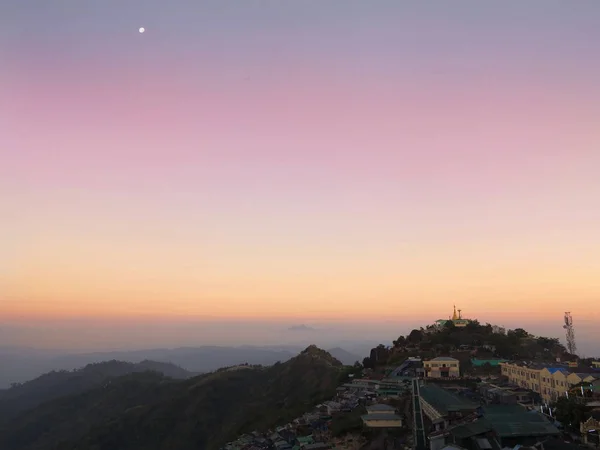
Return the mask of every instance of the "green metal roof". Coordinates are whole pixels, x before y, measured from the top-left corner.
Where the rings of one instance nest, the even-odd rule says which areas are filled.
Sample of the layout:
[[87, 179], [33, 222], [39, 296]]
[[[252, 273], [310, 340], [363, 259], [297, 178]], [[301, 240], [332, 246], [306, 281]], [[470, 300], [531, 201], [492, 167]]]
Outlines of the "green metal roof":
[[307, 444], [314, 443], [314, 439], [312, 435], [308, 435], [310, 436], [299, 436], [297, 437], [297, 441], [302, 444]]
[[485, 419], [482, 418], [475, 421], [452, 428], [450, 432], [453, 436], [459, 439], [464, 439], [486, 433], [492, 430], [491, 424]]
[[483, 408], [485, 419], [491, 424], [493, 428], [500, 437], [533, 436], [556, 435], [560, 433], [558, 429], [543, 415], [535, 411], [530, 411], [518, 405], [488, 405]]
[[466, 411], [475, 411], [479, 405], [464, 398], [458, 396], [434, 384], [429, 384], [420, 387], [420, 395], [422, 399], [438, 411], [441, 415], [446, 415], [451, 412]]
[[486, 364], [490, 364], [491, 366], [495, 366], [503, 362], [507, 362], [507, 360], [503, 359], [475, 359], [475, 358], [471, 360], [472, 365], [476, 367], [483, 366]]

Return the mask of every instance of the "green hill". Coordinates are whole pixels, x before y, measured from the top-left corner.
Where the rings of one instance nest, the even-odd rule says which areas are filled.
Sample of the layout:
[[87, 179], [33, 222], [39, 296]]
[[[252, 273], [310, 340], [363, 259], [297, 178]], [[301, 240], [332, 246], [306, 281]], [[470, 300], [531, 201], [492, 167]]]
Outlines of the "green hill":
[[18, 416], [0, 428], [0, 448], [4, 450], [111, 450], [116, 448], [120, 450], [215, 449], [242, 433], [258, 429], [265, 429], [299, 416], [313, 405], [332, 397], [344, 371], [341, 363], [322, 350], [311, 346], [289, 361], [264, 368], [249, 366], [220, 371], [186, 380], [173, 380], [156, 373], [136, 373], [113, 379], [101, 386], [76, 395], [66, 396], [43, 404]]
[[512, 330], [507, 330], [488, 324], [483, 325], [475, 320], [470, 322], [464, 327], [456, 327], [451, 320], [441, 327], [430, 326], [419, 329], [413, 329], [408, 335], [399, 337], [391, 347], [380, 345], [372, 349], [370, 355], [363, 360], [364, 367], [372, 367], [401, 362], [408, 356], [415, 356], [430, 357], [451, 355], [456, 357], [455, 352], [462, 349], [467, 353], [467, 361], [473, 355], [483, 359], [490, 358], [515, 359], [549, 361], [555, 361], [557, 357], [563, 360], [568, 360], [573, 358], [560, 343], [558, 339], [539, 336], [535, 336], [520, 328]]
[[13, 385], [10, 389], [0, 390], [0, 424], [21, 412], [43, 403], [63, 396], [77, 394], [102, 384], [112, 377], [117, 377], [137, 372], [154, 371], [175, 379], [184, 379], [193, 376], [194, 374], [172, 364], [152, 361], [143, 361], [137, 364], [113, 360], [101, 363], [90, 364], [80, 369], [69, 371], [56, 371], [50, 372], [25, 383]]

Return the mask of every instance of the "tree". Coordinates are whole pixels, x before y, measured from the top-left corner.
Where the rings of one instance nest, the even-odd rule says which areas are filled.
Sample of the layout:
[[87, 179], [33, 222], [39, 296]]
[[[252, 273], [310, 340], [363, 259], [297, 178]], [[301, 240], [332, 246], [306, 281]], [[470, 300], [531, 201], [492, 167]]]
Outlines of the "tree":
[[480, 331], [480, 327], [481, 327], [480, 323], [476, 320], [471, 320], [473, 321], [468, 322], [465, 328], [466, 328], [467, 331], [472, 332], [476, 332]]
[[555, 347], [560, 345], [559, 339], [557, 338], [538, 337], [537, 339], [537, 343], [542, 347], [545, 349], [550, 350], [554, 348]]
[[589, 409], [583, 401], [575, 397], [560, 397], [551, 407], [555, 408], [554, 413], [557, 420], [563, 424], [564, 426], [573, 430], [579, 430], [580, 423], [586, 419]]
[[376, 365], [385, 364], [389, 358], [391, 352], [383, 344], [379, 344], [376, 348], [371, 349], [370, 356], [371, 361], [374, 366]]
[[422, 341], [423, 339], [423, 333], [421, 330], [413, 329], [408, 336], [407, 339], [409, 343], [416, 344]]
[[490, 323], [486, 323], [485, 325], [480, 326], [480, 330], [482, 334], [486, 335], [490, 335], [494, 333], [494, 328]]
[[432, 345], [431, 341], [424, 341], [419, 344], [419, 349], [422, 351], [429, 351], [432, 349]]
[[509, 330], [508, 335], [514, 337], [518, 339], [521, 339], [526, 338], [531, 336], [528, 332], [521, 328], [517, 328], [513, 330]]
[[364, 368], [374, 369], [374, 365], [370, 357], [365, 357], [363, 360], [362, 364]]
[[397, 340], [393, 341], [394, 348], [395, 347], [402, 347], [406, 345], [406, 338], [403, 336], [399, 336]]

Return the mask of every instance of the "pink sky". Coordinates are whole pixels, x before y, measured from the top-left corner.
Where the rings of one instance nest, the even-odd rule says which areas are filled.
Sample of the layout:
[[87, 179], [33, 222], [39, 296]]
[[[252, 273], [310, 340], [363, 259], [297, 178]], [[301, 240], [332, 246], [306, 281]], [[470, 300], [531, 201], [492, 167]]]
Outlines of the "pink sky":
[[[96, 5], [95, 15], [49, 10], [57, 29], [42, 25], [42, 15], [32, 18], [15, 6], [1, 51], [9, 65], [0, 75], [0, 205], [6, 216], [0, 225], [0, 242], [7, 251], [0, 255], [0, 315], [8, 318], [169, 316], [353, 320], [430, 317], [458, 303], [470, 315], [510, 320], [523, 314], [553, 321], [569, 309], [576, 317], [599, 318], [600, 272], [600, 64], [590, 55], [600, 53], [592, 5], [568, 16], [557, 4], [543, 11], [480, 6], [467, 16], [417, 7], [405, 11], [395, 6], [312, 9], [306, 6], [263, 7], [271, 22], [255, 11], [217, 6], [168, 13], [149, 0], [140, 25], [129, 7], [118, 19]], [[193, 27], [187, 16], [201, 13], [207, 29]], [[23, 39], [32, 22], [41, 24]], [[148, 28], [144, 36], [135, 32], [141, 24]]]

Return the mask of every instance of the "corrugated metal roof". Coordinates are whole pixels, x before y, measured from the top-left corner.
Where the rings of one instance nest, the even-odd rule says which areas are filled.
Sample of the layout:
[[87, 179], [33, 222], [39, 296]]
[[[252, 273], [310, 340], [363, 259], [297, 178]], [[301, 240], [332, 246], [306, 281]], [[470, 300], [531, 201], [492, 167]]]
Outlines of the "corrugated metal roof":
[[470, 423], [464, 424], [451, 429], [450, 433], [454, 436], [459, 439], [463, 439], [482, 434], [488, 432], [492, 430], [492, 426], [489, 422], [482, 418]]
[[535, 411], [530, 411], [518, 405], [488, 405], [483, 408], [485, 418], [491, 425], [498, 435], [502, 437], [529, 436], [537, 436], [556, 435], [560, 433], [558, 429], [543, 415]]
[[434, 384], [430, 384], [420, 387], [420, 395], [422, 399], [438, 411], [441, 415], [446, 415], [451, 412], [462, 411], [468, 411], [477, 409], [478, 405], [462, 397], [460, 397]]

